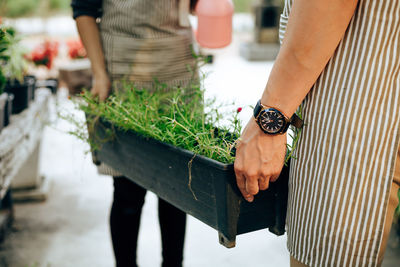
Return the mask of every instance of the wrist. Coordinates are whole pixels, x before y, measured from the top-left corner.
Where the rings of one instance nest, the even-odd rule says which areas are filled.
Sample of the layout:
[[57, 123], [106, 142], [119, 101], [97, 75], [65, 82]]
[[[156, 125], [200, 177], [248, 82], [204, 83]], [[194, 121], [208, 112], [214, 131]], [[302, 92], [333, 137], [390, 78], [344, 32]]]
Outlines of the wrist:
[[296, 109], [291, 108], [289, 105], [283, 102], [282, 103], [282, 99], [278, 98], [269, 97], [265, 94], [264, 93], [261, 99], [261, 104], [264, 106], [277, 109], [278, 110], [287, 118], [291, 118], [291, 117], [294, 113]]
[[99, 69], [97, 70], [93, 70], [93, 78], [96, 80], [102, 80], [107, 79], [109, 78], [107, 73], [105, 69]]

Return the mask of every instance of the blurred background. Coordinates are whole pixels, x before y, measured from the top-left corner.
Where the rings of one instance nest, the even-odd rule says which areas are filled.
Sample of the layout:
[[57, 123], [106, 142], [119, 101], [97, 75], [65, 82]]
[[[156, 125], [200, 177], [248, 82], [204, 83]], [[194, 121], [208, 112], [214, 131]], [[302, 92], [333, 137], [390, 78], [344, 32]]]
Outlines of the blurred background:
[[[113, 192], [112, 179], [108, 176], [99, 175], [91, 157], [89, 146], [68, 133], [74, 126], [69, 122], [60, 118], [56, 115], [66, 111], [84, 121], [84, 114], [76, 108], [71, 99], [85, 88], [90, 88], [91, 80], [90, 64], [78, 36], [70, 5], [70, 0], [0, 0], [0, 28], [11, 29], [8, 47], [8, 57], [0, 72], [0, 85], [4, 76], [22, 80], [20, 86], [0, 95], [0, 111], [4, 113], [0, 126], [0, 267], [38, 267], [47, 266], [58, 267], [115, 266], [109, 231], [108, 221]], [[213, 60], [201, 70], [206, 74], [204, 82], [206, 97], [214, 97], [221, 101], [234, 101], [238, 107], [244, 107], [239, 117], [246, 123], [253, 113], [249, 105], [254, 105], [263, 91], [279, 47], [278, 35], [279, 17], [283, 4], [282, 0], [233, 0], [235, 7], [233, 22], [233, 43], [224, 49], [200, 49]], [[218, 232], [189, 215], [186, 238], [184, 267], [213, 266], [217, 267], [270, 266], [289, 267], [289, 255], [286, 248], [286, 236], [275, 236], [266, 229], [238, 236], [235, 248], [228, 249], [218, 244]], [[161, 244], [157, 213], [157, 197], [148, 191], [143, 209], [138, 249], [138, 262], [141, 267], [161, 266]], [[396, 216], [383, 266], [388, 267], [400, 266], [399, 220]], [[196, 28], [197, 19], [193, 16], [190, 21]], [[4, 52], [0, 43], [0, 58]]]

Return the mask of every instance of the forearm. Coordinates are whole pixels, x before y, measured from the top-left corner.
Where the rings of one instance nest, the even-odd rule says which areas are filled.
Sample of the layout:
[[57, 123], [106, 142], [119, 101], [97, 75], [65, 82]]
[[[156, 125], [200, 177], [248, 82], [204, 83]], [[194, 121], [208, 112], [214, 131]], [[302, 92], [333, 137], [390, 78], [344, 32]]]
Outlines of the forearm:
[[100, 35], [99, 30], [94, 17], [90, 16], [79, 16], [76, 20], [78, 31], [81, 38], [83, 44], [87, 52], [88, 57], [91, 63], [91, 66], [94, 76], [101, 76], [106, 74], [106, 71], [104, 55], [100, 39]]
[[261, 101], [265, 105], [277, 108], [289, 117], [293, 114], [314, 84], [333, 54], [343, 36], [354, 13], [358, 0], [294, 0], [287, 28], [281, 49], [272, 70]]

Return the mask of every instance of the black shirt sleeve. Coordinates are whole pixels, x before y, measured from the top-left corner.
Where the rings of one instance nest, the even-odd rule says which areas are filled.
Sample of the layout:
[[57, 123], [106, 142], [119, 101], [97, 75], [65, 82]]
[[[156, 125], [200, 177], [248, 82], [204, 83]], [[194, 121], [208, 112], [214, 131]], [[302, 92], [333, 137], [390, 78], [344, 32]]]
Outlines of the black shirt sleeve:
[[84, 15], [91, 16], [95, 18], [101, 17], [102, 13], [102, 0], [73, 0], [71, 1], [71, 5], [73, 12], [73, 18], [75, 19], [80, 16]]

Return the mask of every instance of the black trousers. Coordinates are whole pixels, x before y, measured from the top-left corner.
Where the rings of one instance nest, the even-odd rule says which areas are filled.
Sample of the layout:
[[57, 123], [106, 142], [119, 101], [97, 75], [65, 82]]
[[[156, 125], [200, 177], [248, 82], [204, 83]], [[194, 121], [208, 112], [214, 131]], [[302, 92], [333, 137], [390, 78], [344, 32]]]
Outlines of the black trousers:
[[[136, 258], [137, 242], [140, 222], [141, 212], [144, 201], [146, 190], [125, 177], [114, 177], [114, 198], [111, 211], [110, 220], [111, 235], [116, 262], [116, 267], [137, 267]], [[163, 257], [162, 267], [181, 267], [183, 259], [183, 252], [186, 223], [186, 214], [163, 200], [159, 198], [158, 209], [159, 221], [160, 225], [162, 242], [162, 259]], [[149, 255], [153, 252], [149, 250]]]

